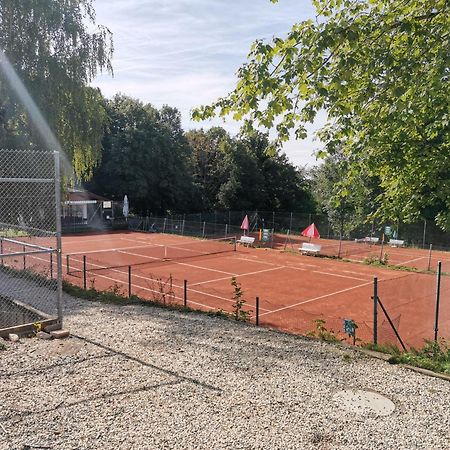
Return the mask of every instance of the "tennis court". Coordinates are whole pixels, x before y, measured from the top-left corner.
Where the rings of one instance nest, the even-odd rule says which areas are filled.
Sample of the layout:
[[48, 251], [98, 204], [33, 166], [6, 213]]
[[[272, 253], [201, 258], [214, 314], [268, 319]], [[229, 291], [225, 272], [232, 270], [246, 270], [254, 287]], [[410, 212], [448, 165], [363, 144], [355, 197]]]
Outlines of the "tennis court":
[[[422, 291], [420, 297], [414, 295], [414, 281], [417, 274], [410, 274], [348, 262], [304, 256], [263, 249], [236, 247], [233, 239], [203, 240], [173, 235], [118, 232], [116, 233], [64, 237], [63, 244], [66, 280], [79, 285], [83, 284], [83, 264], [86, 268], [86, 285], [101, 290], [112, 290], [127, 294], [130, 287], [132, 294], [147, 299], [182, 305], [186, 291], [188, 306], [201, 310], [231, 312], [233, 304], [231, 278], [236, 277], [242, 287], [247, 310], [255, 317], [255, 298], [259, 297], [259, 320], [261, 325], [271, 326], [291, 332], [306, 333], [314, 328], [313, 319], [324, 319], [327, 326], [343, 337], [343, 319], [353, 319], [358, 325], [357, 336], [364, 341], [371, 341], [373, 333], [373, 304], [371, 300], [374, 277], [378, 277], [380, 284], [380, 298], [388, 297], [383, 283], [402, 279], [402, 294], [397, 293], [398, 304], [389, 294], [389, 306], [395, 313], [393, 319], [407, 344], [416, 346], [422, 344], [423, 337], [431, 338], [434, 316], [433, 277], [428, 275], [430, 281]], [[386, 320], [379, 317], [379, 340], [395, 343], [396, 338]], [[450, 315], [447, 301], [441, 316], [441, 333], [450, 335]], [[422, 312], [419, 318], [414, 315], [418, 307]], [[187, 279], [187, 291], [183, 288]], [[443, 289], [447, 293], [447, 283]]]

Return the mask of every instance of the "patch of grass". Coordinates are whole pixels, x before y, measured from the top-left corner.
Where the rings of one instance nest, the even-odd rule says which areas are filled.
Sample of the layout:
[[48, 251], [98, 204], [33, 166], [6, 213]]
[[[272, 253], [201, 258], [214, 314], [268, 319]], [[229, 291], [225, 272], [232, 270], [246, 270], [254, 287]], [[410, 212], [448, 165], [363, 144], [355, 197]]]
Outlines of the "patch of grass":
[[392, 344], [380, 344], [368, 343], [364, 343], [363, 345], [362, 343], [362, 348], [369, 350], [392, 355], [397, 355], [401, 354], [401, 352], [398, 348], [398, 347]]
[[7, 349], [6, 345], [2, 342], [0, 340], [0, 351], [5, 351]]
[[436, 341], [432, 341], [426, 340], [423, 348], [419, 350], [411, 349], [411, 351], [392, 356], [389, 360], [390, 363], [395, 364], [402, 363], [430, 370], [435, 372], [439, 372], [450, 375], [450, 345], [443, 339]]

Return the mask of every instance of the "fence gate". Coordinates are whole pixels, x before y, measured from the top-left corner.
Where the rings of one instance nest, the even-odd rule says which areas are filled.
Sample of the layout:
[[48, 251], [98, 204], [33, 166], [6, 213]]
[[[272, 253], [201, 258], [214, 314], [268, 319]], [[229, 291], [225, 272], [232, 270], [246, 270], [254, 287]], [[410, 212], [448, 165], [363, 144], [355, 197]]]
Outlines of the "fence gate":
[[58, 152], [26, 151], [0, 149], [0, 336], [6, 336], [12, 332], [21, 334], [45, 325], [54, 324], [62, 325], [62, 290], [60, 188], [60, 161]]

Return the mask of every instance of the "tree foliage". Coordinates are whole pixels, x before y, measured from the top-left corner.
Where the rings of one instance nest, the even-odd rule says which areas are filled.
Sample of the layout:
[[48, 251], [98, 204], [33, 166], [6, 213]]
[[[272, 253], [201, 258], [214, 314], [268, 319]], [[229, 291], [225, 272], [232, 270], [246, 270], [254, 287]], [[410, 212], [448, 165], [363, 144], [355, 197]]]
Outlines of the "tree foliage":
[[385, 219], [402, 219], [410, 222], [421, 216], [426, 209], [436, 211], [435, 218], [442, 227], [450, 229], [450, 158], [449, 125], [449, 4], [447, 0], [313, 0], [317, 13], [316, 19], [295, 24], [285, 38], [276, 37], [271, 42], [255, 41], [246, 63], [239, 69], [236, 89], [226, 97], [194, 111], [193, 117], [205, 119], [217, 114], [244, 121], [244, 131], [257, 127], [276, 128], [279, 141], [287, 140], [293, 131], [298, 139], [306, 136], [305, 122], [313, 122], [319, 110], [327, 111], [329, 121], [318, 133], [328, 154], [342, 153], [347, 162], [345, 176], [338, 181], [339, 192], [338, 201], [349, 193], [361, 174], [378, 178], [381, 191], [374, 214]]
[[[0, 0], [0, 45], [59, 139], [64, 149], [72, 159], [77, 176], [84, 178], [89, 177], [93, 167], [99, 160], [101, 153], [101, 141], [106, 117], [100, 92], [87, 86], [99, 71], [105, 70], [111, 72], [112, 40], [110, 31], [105, 27], [96, 25], [92, 0], [30, 0], [24, 1]], [[12, 90], [0, 76], [0, 144], [10, 147], [42, 146], [38, 133], [12, 94]]]
[[190, 150], [181, 127], [180, 114], [176, 109], [165, 106], [159, 110], [149, 104], [145, 105], [139, 101], [122, 95], [117, 95], [106, 104], [109, 120], [109, 125], [103, 141], [102, 163], [94, 172], [94, 177], [88, 187], [103, 195], [120, 201], [126, 193], [133, 202], [134, 209], [140, 212], [153, 211], [181, 210], [187, 205], [192, 205], [195, 197], [189, 165], [190, 157]]
[[226, 131], [218, 126], [207, 131], [199, 130], [187, 132], [186, 136], [192, 148], [194, 181], [201, 195], [203, 209], [220, 209], [243, 210], [247, 209], [312, 211], [314, 205], [303, 171], [291, 164], [284, 153], [277, 151], [272, 154], [267, 151], [271, 144], [266, 134], [257, 132], [244, 136], [231, 137]]

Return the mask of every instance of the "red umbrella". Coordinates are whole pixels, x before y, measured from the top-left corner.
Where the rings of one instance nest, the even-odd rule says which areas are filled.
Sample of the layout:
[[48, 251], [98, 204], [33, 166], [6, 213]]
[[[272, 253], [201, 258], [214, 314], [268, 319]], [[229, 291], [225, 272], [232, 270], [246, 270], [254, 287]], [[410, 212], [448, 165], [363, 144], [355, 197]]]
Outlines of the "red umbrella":
[[243, 230], [244, 230], [244, 235], [246, 230], [247, 232], [249, 229], [249, 220], [247, 214], [244, 218], [240, 228]]
[[310, 225], [301, 232], [301, 235], [311, 238], [320, 238], [320, 235], [318, 230], [314, 223], [313, 223]]

